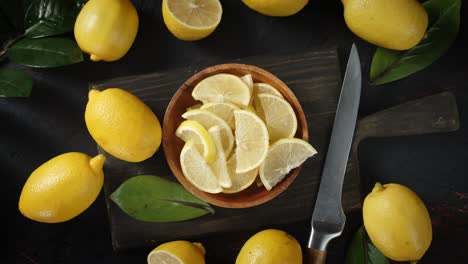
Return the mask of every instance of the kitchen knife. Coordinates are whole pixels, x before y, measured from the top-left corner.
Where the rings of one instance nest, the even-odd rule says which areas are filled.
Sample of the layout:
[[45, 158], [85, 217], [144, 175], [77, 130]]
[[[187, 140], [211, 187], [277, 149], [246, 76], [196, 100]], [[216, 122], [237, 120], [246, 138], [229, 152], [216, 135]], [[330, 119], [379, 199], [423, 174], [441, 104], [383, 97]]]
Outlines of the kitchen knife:
[[340, 236], [344, 228], [346, 217], [343, 211], [341, 202], [343, 181], [353, 139], [356, 123], [361, 91], [361, 69], [359, 56], [355, 45], [353, 43], [348, 60], [332, 131], [328, 150], [322, 174], [318, 193], [312, 217], [311, 226], [311, 231], [308, 243], [308, 251], [306, 255], [307, 263], [325, 263], [326, 257], [326, 248], [329, 241], [336, 237]]

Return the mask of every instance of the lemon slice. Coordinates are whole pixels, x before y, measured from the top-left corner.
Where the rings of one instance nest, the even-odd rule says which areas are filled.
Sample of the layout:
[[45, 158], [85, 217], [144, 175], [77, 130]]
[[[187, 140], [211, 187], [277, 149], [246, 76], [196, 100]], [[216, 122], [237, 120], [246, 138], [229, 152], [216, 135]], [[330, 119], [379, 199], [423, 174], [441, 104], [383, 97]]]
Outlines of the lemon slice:
[[193, 109], [195, 110], [190, 110], [184, 113], [182, 117], [189, 120], [193, 120], [198, 122], [207, 129], [208, 129], [214, 126], [219, 126], [221, 130], [221, 136], [224, 152], [227, 157], [230, 153], [234, 144], [234, 137], [231, 129], [227, 122], [220, 117], [207, 110], [201, 109]]
[[207, 163], [211, 163], [215, 160], [216, 156], [216, 147], [211, 137], [206, 129], [199, 123], [195, 121], [191, 120], [186, 120], [180, 124], [176, 131], [176, 136], [177, 136], [186, 142], [193, 139], [195, 145], [201, 154], [202, 152], [205, 159]]
[[204, 102], [228, 102], [246, 106], [250, 103], [251, 96], [250, 89], [246, 83], [239, 77], [231, 74], [219, 73], [206, 78], [199, 82], [192, 91], [192, 95], [194, 99]]
[[204, 158], [200, 153], [196, 147], [193, 140], [188, 140], [190, 141], [186, 142], [181, 152], [180, 157], [181, 167], [184, 175], [189, 182], [197, 188], [205, 192], [212, 193], [218, 193], [222, 191], [222, 189], [218, 182], [217, 178], [208, 164]]
[[269, 84], [265, 83], [255, 83], [253, 84], [254, 94], [270, 94], [275, 95], [281, 98], [283, 98], [282, 94], [275, 88]]
[[297, 119], [294, 111], [291, 105], [284, 99], [274, 95], [268, 94], [259, 94], [258, 99], [259, 105], [256, 105], [260, 117], [265, 121], [269, 134], [270, 141], [274, 142], [279, 139], [284, 138], [289, 138], [294, 137], [297, 130]]
[[235, 152], [233, 153], [227, 162], [227, 166], [230, 178], [232, 183], [231, 187], [227, 188], [223, 188], [223, 193], [236, 193], [244, 190], [254, 183], [257, 177], [258, 173], [258, 167], [252, 170], [245, 173], [236, 173], [237, 160]]
[[265, 124], [258, 116], [251, 112], [246, 110], [234, 110], [235, 122], [235, 139], [237, 147], [236, 152], [237, 159], [236, 173], [244, 173], [252, 170], [260, 166], [260, 164], [265, 160], [269, 145], [269, 137], [267, 128]]
[[266, 158], [260, 167], [259, 175], [262, 182], [267, 190], [270, 190], [277, 184], [293, 169], [301, 165], [304, 161], [317, 153], [317, 151], [307, 142], [301, 139], [293, 138], [288, 138], [284, 139], [281, 139], [271, 145]]
[[217, 102], [209, 102], [204, 104], [203, 104], [200, 109], [204, 109], [209, 111], [215, 114], [220, 117], [227, 122], [231, 129], [235, 128], [234, 112], [232, 111], [237, 110], [241, 109], [237, 106], [231, 103]]
[[199, 40], [204, 38], [211, 34], [217, 27], [221, 21], [222, 13], [222, 7], [219, 0], [163, 0], [162, 7], [162, 12], [164, 23], [172, 34], [179, 39], [189, 41]]
[[221, 129], [217, 126], [213, 126], [208, 131], [212, 138], [214, 142], [217, 149], [217, 153], [216, 157], [214, 161], [211, 165], [211, 167], [215, 175], [217, 176], [219, 185], [224, 188], [228, 188], [232, 186], [231, 178], [230, 178], [227, 166], [227, 163], [222, 144], [221, 139]]
[[245, 83], [247, 84], [250, 90], [251, 96], [253, 93], [253, 83], [254, 85], [253, 80], [251, 74], [247, 74], [241, 77], [241, 78], [244, 82]]
[[198, 104], [200, 103], [196, 104], [186, 108], [186, 112], [187, 111], [195, 109], [200, 109], [202, 105], [203, 104]]

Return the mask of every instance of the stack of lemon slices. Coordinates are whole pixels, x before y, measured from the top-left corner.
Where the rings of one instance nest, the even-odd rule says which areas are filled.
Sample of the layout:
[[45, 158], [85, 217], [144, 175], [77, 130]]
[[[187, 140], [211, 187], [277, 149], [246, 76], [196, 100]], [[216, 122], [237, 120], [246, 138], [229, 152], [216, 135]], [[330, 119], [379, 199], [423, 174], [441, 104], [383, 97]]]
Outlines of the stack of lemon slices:
[[297, 120], [294, 110], [277, 89], [267, 83], [254, 83], [250, 74], [240, 76], [224, 73], [220, 73], [208, 77], [199, 82], [193, 90], [192, 95], [194, 99], [201, 102], [188, 108], [182, 116], [186, 120], [180, 124], [176, 131], [176, 135], [186, 142], [180, 154], [181, 168], [187, 180], [200, 190], [210, 193], [237, 193], [251, 186], [256, 180], [269, 191], [276, 185], [293, 169], [299, 166], [307, 159], [318, 152], [307, 142], [298, 138], [294, 138], [297, 128]]

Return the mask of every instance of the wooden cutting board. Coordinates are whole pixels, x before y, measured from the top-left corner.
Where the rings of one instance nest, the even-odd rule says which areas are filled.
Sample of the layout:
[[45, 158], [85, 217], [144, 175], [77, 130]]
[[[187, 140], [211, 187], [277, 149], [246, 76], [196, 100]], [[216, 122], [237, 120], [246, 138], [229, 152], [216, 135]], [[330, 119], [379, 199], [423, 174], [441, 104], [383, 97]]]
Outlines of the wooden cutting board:
[[[128, 163], [109, 157], [105, 165], [105, 175], [104, 192], [106, 199], [113, 246], [115, 251], [146, 247], [150, 248], [162, 242], [179, 239], [196, 239], [205, 235], [216, 233], [255, 230], [306, 220], [311, 217], [323, 165], [341, 86], [341, 78], [337, 53], [334, 49], [269, 56], [261, 56], [221, 62], [222, 63], [242, 63], [258, 66], [274, 74], [288, 85], [299, 100], [306, 114], [309, 127], [309, 142], [318, 150], [318, 154], [307, 161], [297, 178], [285, 192], [265, 204], [245, 209], [230, 209], [215, 207], [215, 214], [181, 222], [165, 223], [151, 223], [141, 222], [128, 216], [114, 203], [109, 199], [109, 195], [122, 183], [130, 177], [143, 174], [151, 174], [161, 176], [176, 182], [166, 162], [162, 148], [152, 158], [140, 163]], [[356, 133], [357, 137], [353, 148], [355, 151], [360, 140], [370, 136], [405, 135], [455, 130], [458, 126], [458, 116], [454, 98], [450, 93], [444, 93], [430, 98], [426, 98], [387, 110], [361, 120]], [[197, 72], [211, 65], [188, 67], [150, 74], [125, 77], [92, 84], [89, 88], [100, 89], [115, 87], [126, 89], [140, 98], [155, 112], [161, 122], [164, 117], [165, 110], [172, 96], [185, 80]], [[360, 180], [357, 163], [357, 156], [352, 153], [344, 183], [342, 199], [345, 213], [361, 207]]]

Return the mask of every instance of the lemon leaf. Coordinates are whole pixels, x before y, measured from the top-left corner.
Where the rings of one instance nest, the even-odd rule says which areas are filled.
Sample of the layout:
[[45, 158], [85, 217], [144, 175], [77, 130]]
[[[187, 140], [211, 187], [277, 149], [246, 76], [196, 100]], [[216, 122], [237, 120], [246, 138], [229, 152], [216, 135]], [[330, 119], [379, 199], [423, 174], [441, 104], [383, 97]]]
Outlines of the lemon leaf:
[[362, 227], [358, 229], [358, 230], [354, 236], [348, 248], [346, 255], [346, 264], [390, 264], [389, 259], [382, 254], [372, 243], [367, 236], [365, 229]]
[[0, 97], [29, 97], [32, 89], [33, 83], [31, 76], [25, 72], [19, 70], [3, 69], [0, 72]]
[[25, 35], [31, 38], [36, 38], [45, 37], [63, 34], [72, 31], [76, 17], [81, 9], [85, 2], [84, 0], [76, 0], [72, 1], [68, 0], [30, 0], [25, 8], [25, 16], [24, 21], [26, 30]]
[[71, 39], [60, 37], [53, 37], [49, 38], [44, 38], [38, 39], [24, 38], [15, 43], [7, 52], [8, 57], [14, 62], [28, 66], [35, 67], [53, 67], [66, 65], [76, 63], [83, 61], [83, 54], [76, 42]]
[[151, 175], [138, 175], [130, 178], [124, 182], [110, 195], [110, 199], [118, 205], [126, 214], [135, 219], [146, 222], [173, 222], [191, 219], [199, 217], [209, 213], [214, 213], [214, 209], [208, 204], [193, 195], [180, 185], [160, 177]]
[[450, 47], [455, 40], [459, 30], [460, 24], [460, 20], [461, 0], [430, 0], [422, 4], [428, 13], [429, 19], [429, 26], [426, 35], [420, 43], [414, 47], [408, 50], [400, 52], [379, 47], [374, 54], [372, 61], [370, 73], [371, 85], [378, 85], [387, 83], [401, 79], [421, 70], [427, 67], [442, 56]]

